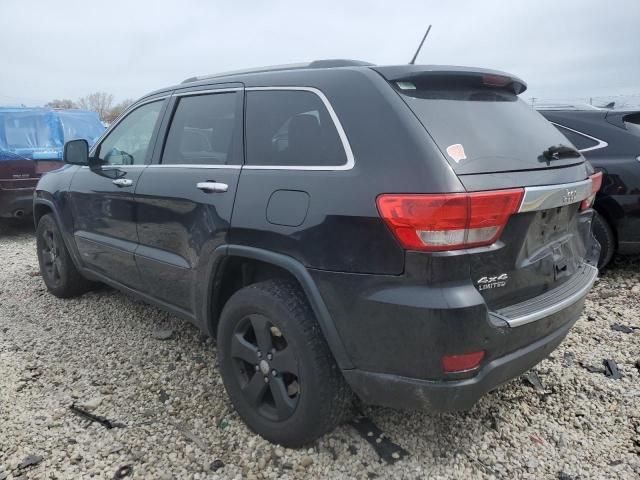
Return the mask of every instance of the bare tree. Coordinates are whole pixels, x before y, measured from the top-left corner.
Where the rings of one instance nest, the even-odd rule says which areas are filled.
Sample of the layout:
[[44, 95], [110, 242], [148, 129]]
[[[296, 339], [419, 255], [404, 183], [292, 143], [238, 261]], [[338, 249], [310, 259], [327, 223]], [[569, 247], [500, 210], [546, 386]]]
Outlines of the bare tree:
[[108, 122], [112, 122], [123, 112], [135, 101], [132, 99], [125, 99], [110, 109], [105, 119], [104, 120]]
[[45, 107], [54, 108], [66, 109], [70, 109], [77, 108], [75, 104], [72, 100], [68, 99], [54, 99], [46, 104]]
[[105, 92], [95, 92], [79, 99], [77, 103], [79, 108], [81, 108], [97, 112], [101, 120], [106, 121], [110, 112], [113, 101], [113, 94], [109, 94]]

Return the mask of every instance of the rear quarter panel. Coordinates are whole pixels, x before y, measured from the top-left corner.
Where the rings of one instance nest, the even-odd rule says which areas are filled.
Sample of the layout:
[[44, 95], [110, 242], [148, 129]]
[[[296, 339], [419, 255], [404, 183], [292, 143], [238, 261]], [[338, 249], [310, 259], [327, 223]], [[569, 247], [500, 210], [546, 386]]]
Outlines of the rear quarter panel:
[[[375, 198], [382, 193], [430, 193], [463, 191], [462, 185], [415, 117], [382, 77], [371, 70], [335, 69], [331, 71], [288, 73], [286, 80], [279, 80], [277, 75], [267, 77], [263, 83], [258, 79], [246, 83], [247, 87], [268, 85], [295, 86], [312, 86], [322, 91], [328, 99], [342, 124], [354, 155], [354, 169], [339, 171], [257, 170], [244, 168], [241, 174], [232, 221], [231, 243], [258, 247], [292, 256], [311, 268], [362, 273], [400, 274], [404, 267], [404, 253], [379, 216]], [[273, 224], [267, 219], [266, 208], [272, 194], [278, 190], [294, 190], [308, 193], [309, 202], [308, 212], [302, 224], [294, 227]]]

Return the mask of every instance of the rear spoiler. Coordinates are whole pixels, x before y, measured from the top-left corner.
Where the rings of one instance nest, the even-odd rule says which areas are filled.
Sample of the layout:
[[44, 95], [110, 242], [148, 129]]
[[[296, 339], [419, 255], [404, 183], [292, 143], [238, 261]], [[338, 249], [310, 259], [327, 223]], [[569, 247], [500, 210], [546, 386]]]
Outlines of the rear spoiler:
[[453, 81], [462, 79], [473, 80], [477, 79], [478, 85], [503, 88], [511, 91], [517, 95], [522, 93], [527, 89], [527, 84], [519, 78], [511, 74], [500, 71], [485, 69], [451, 66], [397, 65], [399, 66], [371, 67], [390, 82], [407, 82], [432, 79], [444, 79], [449, 78]]

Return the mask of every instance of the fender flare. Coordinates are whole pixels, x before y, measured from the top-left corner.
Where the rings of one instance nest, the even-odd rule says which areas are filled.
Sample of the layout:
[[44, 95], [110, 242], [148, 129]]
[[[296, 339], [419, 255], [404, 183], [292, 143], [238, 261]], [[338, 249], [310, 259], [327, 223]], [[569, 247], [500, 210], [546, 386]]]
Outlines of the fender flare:
[[[209, 288], [211, 293], [216, 277], [219, 273], [220, 257], [242, 257], [260, 261], [274, 265], [287, 271], [299, 282], [305, 293], [331, 351], [339, 367], [344, 370], [354, 368], [325, 303], [316, 285], [308, 271], [301, 262], [289, 256], [258, 248], [232, 244], [216, 249], [216, 259], [212, 260], [213, 265], [209, 281]], [[213, 311], [208, 307], [208, 312]], [[209, 295], [210, 300], [213, 295]]]

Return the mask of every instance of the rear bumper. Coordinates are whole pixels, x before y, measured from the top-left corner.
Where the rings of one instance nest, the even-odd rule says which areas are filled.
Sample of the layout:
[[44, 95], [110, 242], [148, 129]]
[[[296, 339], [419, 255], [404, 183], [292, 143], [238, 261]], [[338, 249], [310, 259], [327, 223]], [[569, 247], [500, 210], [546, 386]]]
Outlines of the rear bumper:
[[[597, 276], [597, 269], [585, 264], [568, 282], [537, 297], [495, 312], [489, 312], [483, 299], [472, 284], [452, 282], [436, 286], [408, 284], [398, 279], [324, 272], [312, 272], [335, 322], [338, 331], [355, 368], [343, 371], [345, 379], [364, 403], [398, 408], [427, 409], [445, 411], [469, 409], [482, 395], [526, 371], [548, 356], [560, 343], [581, 314], [586, 296]], [[481, 350], [487, 352], [483, 361], [475, 370], [456, 373], [443, 373], [440, 361], [443, 356]]]
[[20, 216], [16, 214], [19, 213], [26, 216], [32, 214], [33, 208], [33, 193], [36, 188], [29, 188], [13, 189], [9, 190], [5, 189], [0, 189], [0, 218], [8, 218]]
[[486, 393], [525, 372], [547, 357], [562, 341], [578, 318], [584, 299], [581, 300], [579, 310], [573, 313], [573, 318], [555, 331], [531, 344], [489, 362], [472, 378], [449, 381], [433, 381], [355, 370], [344, 371], [345, 378], [357, 395], [366, 403], [397, 408], [416, 409], [428, 409], [436, 411], [453, 411], [468, 410]]

